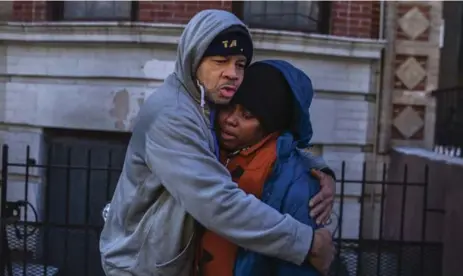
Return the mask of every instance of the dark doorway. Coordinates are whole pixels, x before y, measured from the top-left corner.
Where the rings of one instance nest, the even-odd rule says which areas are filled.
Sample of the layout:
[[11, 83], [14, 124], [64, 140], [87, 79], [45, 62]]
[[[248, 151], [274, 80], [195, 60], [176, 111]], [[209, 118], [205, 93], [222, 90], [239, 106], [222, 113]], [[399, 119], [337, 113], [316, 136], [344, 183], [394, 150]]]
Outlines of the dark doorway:
[[47, 171], [46, 182], [48, 186], [42, 197], [43, 207], [40, 211], [42, 218], [48, 218], [49, 223], [57, 227], [50, 227], [41, 234], [42, 253], [46, 252], [47, 263], [59, 269], [59, 275], [74, 276], [90, 275], [95, 276], [104, 275], [100, 265], [99, 237], [103, 224], [101, 212], [106, 203], [111, 199], [121, 171], [130, 137], [128, 133], [59, 130], [54, 129], [45, 131], [47, 150], [45, 164], [54, 166]]
[[450, 88], [463, 85], [462, 77], [463, 75], [463, 2], [459, 1], [442, 1], [443, 9], [442, 13], [444, 24], [443, 44], [440, 50], [439, 81], [438, 88], [443, 89]]

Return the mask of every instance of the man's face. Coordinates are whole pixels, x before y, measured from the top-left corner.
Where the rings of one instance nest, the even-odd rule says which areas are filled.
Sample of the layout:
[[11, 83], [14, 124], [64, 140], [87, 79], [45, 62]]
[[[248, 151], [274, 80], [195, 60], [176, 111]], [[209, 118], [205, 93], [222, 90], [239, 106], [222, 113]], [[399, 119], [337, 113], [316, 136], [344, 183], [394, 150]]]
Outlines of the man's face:
[[220, 107], [218, 114], [218, 119], [217, 121], [219, 128], [218, 138], [221, 148], [230, 151], [238, 150], [248, 146], [251, 146], [259, 142], [264, 136], [264, 132], [257, 118], [253, 116], [250, 112], [240, 105], [232, 105], [231, 104]]
[[246, 58], [242, 55], [237, 55], [233, 56], [212, 56], [203, 58], [198, 68], [196, 75], [197, 78], [204, 87], [206, 91], [206, 95], [209, 100], [217, 104], [227, 104], [232, 98], [243, 81], [244, 71], [246, 63]]

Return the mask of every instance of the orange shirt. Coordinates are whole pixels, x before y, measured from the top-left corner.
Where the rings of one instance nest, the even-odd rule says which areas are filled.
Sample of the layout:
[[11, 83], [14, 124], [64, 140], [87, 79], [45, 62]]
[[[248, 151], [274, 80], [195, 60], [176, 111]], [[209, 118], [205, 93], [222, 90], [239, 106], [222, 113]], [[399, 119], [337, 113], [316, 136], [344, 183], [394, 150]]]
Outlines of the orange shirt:
[[[277, 134], [271, 134], [262, 140], [257, 144], [241, 151], [234, 156], [221, 152], [221, 162], [226, 165], [232, 176], [233, 181], [235, 181], [241, 189], [248, 193], [260, 198], [264, 185], [272, 170], [273, 165], [276, 159], [276, 150]], [[201, 274], [196, 276], [232, 276], [233, 274], [235, 260], [238, 247], [232, 243], [211, 231], [205, 230], [200, 242], [200, 246], [197, 263], [199, 266]]]

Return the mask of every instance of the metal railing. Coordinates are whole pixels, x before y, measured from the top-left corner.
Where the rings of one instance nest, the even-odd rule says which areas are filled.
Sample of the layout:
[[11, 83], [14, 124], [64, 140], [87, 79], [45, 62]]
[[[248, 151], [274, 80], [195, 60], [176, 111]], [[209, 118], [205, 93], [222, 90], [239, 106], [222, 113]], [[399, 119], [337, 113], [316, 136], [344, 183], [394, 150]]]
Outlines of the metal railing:
[[[53, 161], [49, 156], [56, 156], [51, 147], [46, 154], [49, 159], [42, 165], [32, 159], [28, 147], [22, 162], [12, 162], [9, 147], [5, 145], [2, 152], [1, 244], [0, 263], [5, 276], [24, 275], [103, 276], [99, 252], [99, 236], [103, 225], [102, 210], [110, 199], [115, 188], [121, 168], [111, 166], [112, 153], [108, 151], [108, 166], [94, 166], [91, 158], [103, 159], [90, 151], [85, 153], [66, 150], [64, 155]], [[404, 238], [407, 186], [422, 189], [426, 198], [428, 169], [423, 168], [424, 182], [414, 183], [408, 181], [407, 168], [402, 181], [392, 181], [387, 179], [387, 165], [383, 167], [381, 175], [373, 180], [367, 180], [367, 164], [364, 163], [358, 180], [345, 177], [353, 171], [347, 168], [348, 162], [337, 168], [338, 195], [333, 220], [335, 230], [334, 237], [337, 248], [337, 255], [330, 275], [336, 276], [373, 275], [383, 276], [410, 275], [441, 275], [442, 244], [438, 242], [429, 242], [425, 240], [425, 229], [422, 237], [412, 241]], [[389, 209], [386, 196], [388, 189], [402, 191], [401, 205], [394, 209]], [[371, 224], [375, 217], [365, 213], [379, 207], [379, 234], [365, 234], [365, 226]], [[400, 234], [394, 237], [387, 234], [388, 227], [400, 228]], [[376, 187], [377, 193], [369, 194], [371, 201], [366, 200], [368, 187]], [[424, 207], [421, 214], [413, 213], [422, 216], [423, 225], [426, 225], [426, 215], [429, 210]], [[401, 219], [386, 223], [389, 215]], [[21, 195], [19, 200], [13, 200], [9, 197], [13, 194]], [[79, 161], [74, 161], [72, 154], [80, 154]], [[371, 207], [373, 202], [376, 207]]]
[[432, 94], [436, 99], [436, 110], [435, 133], [434, 150], [437, 152], [452, 156], [463, 157], [463, 87], [453, 87], [451, 88], [434, 90]]

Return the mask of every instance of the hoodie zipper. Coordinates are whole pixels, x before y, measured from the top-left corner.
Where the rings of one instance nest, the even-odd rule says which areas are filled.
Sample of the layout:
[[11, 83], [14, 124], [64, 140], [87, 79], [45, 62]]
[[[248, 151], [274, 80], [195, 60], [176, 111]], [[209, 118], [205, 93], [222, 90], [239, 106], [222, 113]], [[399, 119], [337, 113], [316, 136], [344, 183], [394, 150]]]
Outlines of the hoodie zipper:
[[241, 152], [245, 150], [249, 149], [249, 147], [245, 147], [245, 148], [240, 149], [228, 154], [227, 157], [225, 164], [225, 166], [228, 170], [228, 166], [232, 158], [239, 154]]

